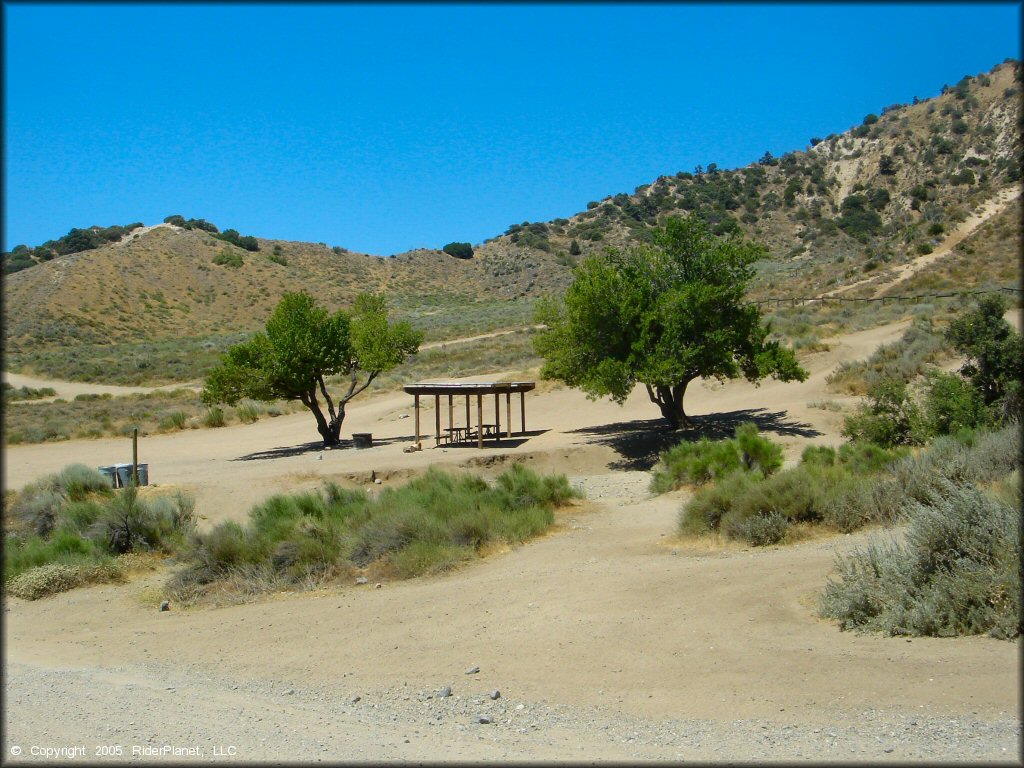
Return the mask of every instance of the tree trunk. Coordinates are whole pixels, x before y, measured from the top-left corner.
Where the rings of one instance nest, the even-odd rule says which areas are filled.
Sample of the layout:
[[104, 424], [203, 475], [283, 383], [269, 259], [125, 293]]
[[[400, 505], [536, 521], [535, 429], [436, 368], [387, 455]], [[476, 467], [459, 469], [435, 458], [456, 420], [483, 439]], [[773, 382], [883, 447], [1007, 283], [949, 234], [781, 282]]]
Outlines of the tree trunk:
[[337, 446], [340, 442], [340, 436], [341, 426], [344, 419], [344, 406], [340, 408], [338, 413], [334, 414], [329, 421], [321, 409], [314, 390], [303, 393], [300, 398], [301, 402], [312, 412], [316, 421], [318, 431], [322, 438], [325, 447]]
[[667, 419], [674, 429], [678, 430], [688, 428], [694, 425], [685, 412], [683, 406], [683, 399], [689, 380], [670, 386], [657, 386], [653, 388], [646, 384], [649, 396], [652, 402], [659, 406], [663, 416]]

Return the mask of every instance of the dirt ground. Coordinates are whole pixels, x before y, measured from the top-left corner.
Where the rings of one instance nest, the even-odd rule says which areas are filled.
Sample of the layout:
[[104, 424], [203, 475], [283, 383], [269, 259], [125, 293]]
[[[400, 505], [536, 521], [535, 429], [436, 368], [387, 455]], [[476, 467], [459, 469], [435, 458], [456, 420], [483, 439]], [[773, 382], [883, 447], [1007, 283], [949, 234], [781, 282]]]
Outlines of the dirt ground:
[[[870, 534], [815, 538], [794, 546], [753, 549], [735, 545], [688, 545], [673, 538], [684, 491], [650, 498], [646, 487], [657, 452], [673, 442], [641, 387], [622, 407], [545, 384], [526, 399], [527, 433], [499, 446], [433, 448], [433, 402], [421, 413], [424, 450], [405, 454], [413, 439], [412, 397], [399, 392], [352, 404], [342, 433], [372, 432], [373, 448], [321, 451], [306, 412], [244, 425], [143, 438], [139, 454], [157, 488], [179, 487], [195, 495], [202, 525], [244, 518], [252, 504], [275, 492], [317, 487], [325, 479], [382, 489], [432, 465], [494, 474], [512, 461], [567, 474], [588, 499], [560, 513], [553, 533], [442, 576], [273, 596], [224, 608], [157, 611], [155, 596], [165, 572], [124, 585], [93, 587], [33, 602], [5, 601], [5, 760], [40, 762], [29, 750], [84, 746], [87, 760], [107, 759], [102, 745], [121, 745], [124, 760], [214, 759], [299, 761], [402, 760], [768, 760], [1020, 760], [1019, 644], [986, 638], [906, 639], [845, 633], [815, 615], [815, 600], [834, 568], [835, 556], [864, 543]], [[823, 380], [839, 361], [863, 358], [879, 345], [899, 338], [906, 322], [844, 336], [805, 362], [812, 375], [805, 383], [699, 383], [687, 395], [687, 409], [709, 434], [725, 436], [747, 419], [784, 445], [790, 462], [809, 444], [838, 444], [841, 415], [809, 403], [848, 400], [825, 391]], [[3, 485], [13, 489], [75, 461], [95, 465], [130, 461], [130, 442], [122, 439], [7, 447]], [[151, 756], [143, 748], [164, 745], [199, 749], [201, 755]]]

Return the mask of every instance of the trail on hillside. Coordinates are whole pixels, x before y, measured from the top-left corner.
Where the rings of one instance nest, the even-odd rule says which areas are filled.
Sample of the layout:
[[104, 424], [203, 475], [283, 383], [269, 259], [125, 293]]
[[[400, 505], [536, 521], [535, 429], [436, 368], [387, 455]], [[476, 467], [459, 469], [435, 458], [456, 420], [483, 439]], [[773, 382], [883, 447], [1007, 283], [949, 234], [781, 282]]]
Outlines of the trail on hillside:
[[931, 253], [917, 257], [906, 263], [893, 268], [883, 282], [878, 282], [879, 276], [869, 277], [838, 288], [823, 295], [827, 297], [833, 297], [868, 284], [876, 286], [872, 298], [878, 298], [897, 285], [903, 282], [949, 254], [956, 246], [986, 222], [1001, 212], [1021, 194], [1021, 188], [1017, 186], [1003, 190], [981, 206], [980, 210], [959, 224]]

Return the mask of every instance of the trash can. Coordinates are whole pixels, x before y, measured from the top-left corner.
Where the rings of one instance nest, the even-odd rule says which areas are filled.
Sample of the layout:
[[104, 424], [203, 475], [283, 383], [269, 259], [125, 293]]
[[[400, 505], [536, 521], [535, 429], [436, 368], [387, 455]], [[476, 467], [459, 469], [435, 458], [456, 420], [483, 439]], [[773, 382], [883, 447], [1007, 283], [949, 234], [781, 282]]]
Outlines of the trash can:
[[372, 433], [353, 433], [352, 437], [355, 448], [360, 449], [368, 448], [372, 447]]
[[[126, 487], [132, 483], [132, 471], [133, 465], [129, 463], [125, 464], [119, 464], [115, 467], [118, 480], [119, 480], [119, 487]], [[138, 466], [138, 486], [144, 486], [148, 485], [148, 464], [140, 463]]]
[[132, 465], [130, 464], [123, 463], [115, 465], [115, 469], [118, 482], [118, 487], [127, 487], [131, 482], [131, 469]]
[[112, 488], [119, 488], [117, 474], [115, 466], [110, 465], [108, 466], [102, 466], [98, 467], [98, 471], [106, 477], [110, 482]]

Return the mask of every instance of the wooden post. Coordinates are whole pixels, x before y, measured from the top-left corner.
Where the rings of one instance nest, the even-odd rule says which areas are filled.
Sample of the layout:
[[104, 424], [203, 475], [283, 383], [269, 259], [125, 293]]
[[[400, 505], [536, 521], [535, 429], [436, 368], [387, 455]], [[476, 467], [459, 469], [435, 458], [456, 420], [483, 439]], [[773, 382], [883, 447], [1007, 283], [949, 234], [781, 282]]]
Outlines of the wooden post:
[[495, 410], [495, 435], [498, 442], [500, 443], [501, 434], [500, 423], [500, 404], [498, 391], [494, 393]]
[[465, 419], [466, 428], [465, 440], [468, 442], [471, 429], [471, 415], [470, 400], [470, 396], [467, 392], [466, 396], [465, 405], [466, 421]]
[[435, 395], [435, 435], [437, 439], [436, 441], [439, 445], [441, 419], [440, 410], [440, 399], [439, 395]]
[[[448, 426], [450, 430], [454, 427], [453, 420], [453, 397], [450, 393], [448, 396]], [[454, 437], [454, 431], [449, 431], [450, 439]]]
[[526, 431], [525, 424], [525, 391], [520, 391], [521, 399], [521, 420], [522, 432], [525, 436]]
[[483, 413], [482, 406], [482, 394], [478, 393], [477, 396], [477, 408], [478, 430], [478, 448], [483, 449], [482, 415]]
[[507, 437], [510, 439], [512, 435], [511, 418], [511, 388], [506, 391], [506, 406], [507, 428]]
[[419, 447], [420, 441], [420, 417], [419, 404], [420, 398], [419, 394], [414, 394], [415, 422], [415, 443], [417, 447]]
[[133, 427], [132, 450], [132, 481], [134, 486], [138, 487], [139, 483], [138, 474], [138, 427]]

